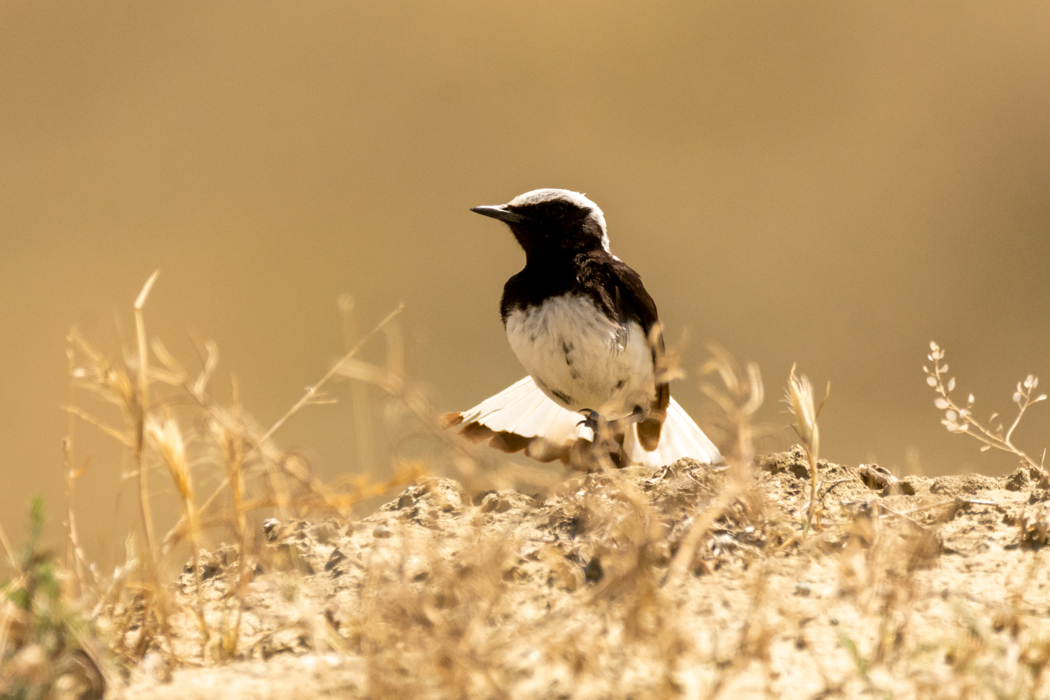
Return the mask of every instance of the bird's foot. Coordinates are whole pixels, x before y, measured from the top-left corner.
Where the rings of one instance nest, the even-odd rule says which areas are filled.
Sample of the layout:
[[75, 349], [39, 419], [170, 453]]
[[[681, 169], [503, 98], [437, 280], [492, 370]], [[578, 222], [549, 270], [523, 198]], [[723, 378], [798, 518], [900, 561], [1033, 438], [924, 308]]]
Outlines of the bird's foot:
[[583, 409], [579, 412], [585, 416], [585, 418], [577, 423], [578, 426], [586, 427], [596, 434], [598, 433], [599, 427], [603, 420], [603, 418], [595, 411], [591, 409]]
[[622, 421], [609, 421], [595, 410], [589, 409], [583, 409], [579, 412], [586, 417], [577, 424], [591, 431], [590, 439], [585, 438], [578, 444], [586, 444], [585, 453], [578, 455], [579, 461], [588, 465], [582, 470], [587, 471], [614, 467], [619, 468], [627, 465], [626, 455], [623, 450], [623, 443], [624, 437], [621, 425]]

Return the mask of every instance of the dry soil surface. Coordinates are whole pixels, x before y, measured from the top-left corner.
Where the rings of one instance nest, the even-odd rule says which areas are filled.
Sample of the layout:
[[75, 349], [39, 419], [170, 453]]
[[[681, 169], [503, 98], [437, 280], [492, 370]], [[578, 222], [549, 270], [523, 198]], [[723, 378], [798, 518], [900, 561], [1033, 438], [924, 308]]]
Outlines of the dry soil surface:
[[[878, 470], [821, 463], [820, 521], [807, 532], [803, 525], [810, 484], [804, 454], [797, 450], [760, 458], [746, 487], [734, 492], [734, 475], [687, 461], [667, 467], [573, 476], [544, 497], [509, 491], [468, 494], [455, 480], [424, 478], [363, 521], [267, 522], [264, 550], [251, 563], [237, 660], [218, 663], [215, 638], [202, 645], [188, 612], [176, 630], [176, 648], [186, 663], [174, 668], [159, 650], [152, 651], [123, 684], [111, 685], [108, 696], [127, 698], [223, 698], [410, 697], [414, 698], [883, 697], [1046, 697], [1050, 686], [1042, 674], [1050, 656], [1050, 569], [1045, 562], [1047, 482], [1022, 469], [1007, 477], [962, 476], [890, 480]], [[239, 563], [230, 548], [205, 555], [201, 569], [210, 628], [232, 621]], [[194, 576], [188, 568], [176, 592], [188, 609], [196, 605]], [[696, 541], [695, 556], [684, 556], [690, 531]], [[678, 553], [683, 575], [671, 573]]]

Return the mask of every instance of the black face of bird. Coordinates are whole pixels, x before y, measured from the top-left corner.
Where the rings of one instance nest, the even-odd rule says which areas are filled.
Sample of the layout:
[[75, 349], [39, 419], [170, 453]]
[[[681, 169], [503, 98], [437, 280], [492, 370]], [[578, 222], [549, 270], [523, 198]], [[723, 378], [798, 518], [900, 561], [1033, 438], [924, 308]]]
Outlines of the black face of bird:
[[503, 205], [474, 207], [471, 211], [503, 221], [508, 224], [522, 248], [529, 254], [551, 255], [561, 252], [576, 253], [594, 249], [608, 249], [608, 244], [602, 212], [594, 203], [579, 194], [564, 190], [547, 189], [528, 192]]

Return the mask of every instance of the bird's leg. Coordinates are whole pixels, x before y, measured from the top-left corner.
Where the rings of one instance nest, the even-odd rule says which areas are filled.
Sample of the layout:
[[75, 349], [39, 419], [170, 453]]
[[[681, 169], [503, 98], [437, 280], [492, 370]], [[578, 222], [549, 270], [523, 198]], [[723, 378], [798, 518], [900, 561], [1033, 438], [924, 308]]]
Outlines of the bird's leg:
[[610, 440], [611, 434], [609, 422], [595, 410], [585, 408], [579, 412], [586, 417], [576, 425], [591, 429], [592, 435], [592, 445], [596, 448], [600, 448], [605, 447]]
[[[594, 463], [610, 465], [618, 468], [626, 466], [626, 456], [623, 450], [623, 423], [626, 419], [610, 422], [596, 411], [589, 409], [583, 409], [579, 412], [587, 417], [577, 424], [589, 428], [593, 433], [593, 439], [591, 443], [590, 458]], [[627, 418], [633, 423], [642, 417], [634, 418], [633, 414]]]
[[606, 428], [608, 434], [619, 438], [621, 443], [626, 432], [632, 429], [633, 425], [640, 422], [645, 419], [646, 413], [642, 407], [636, 406], [632, 413], [622, 418], [606, 422]]
[[644, 409], [640, 406], [636, 405], [632, 413], [618, 421], [618, 424], [625, 428], [635, 423], [641, 422], [646, 416]]

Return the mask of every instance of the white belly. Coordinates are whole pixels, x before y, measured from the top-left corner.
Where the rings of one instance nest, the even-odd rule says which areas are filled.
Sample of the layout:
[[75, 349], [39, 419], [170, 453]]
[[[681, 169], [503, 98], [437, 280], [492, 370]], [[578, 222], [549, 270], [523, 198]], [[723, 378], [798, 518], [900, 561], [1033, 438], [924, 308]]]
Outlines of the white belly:
[[655, 396], [652, 354], [641, 326], [634, 320], [623, 326], [608, 318], [587, 298], [566, 295], [549, 299], [539, 306], [510, 312], [506, 320], [506, 330], [510, 344], [519, 360], [544, 393], [558, 404], [572, 411], [592, 409], [611, 421], [633, 414], [637, 405], [647, 413]]

